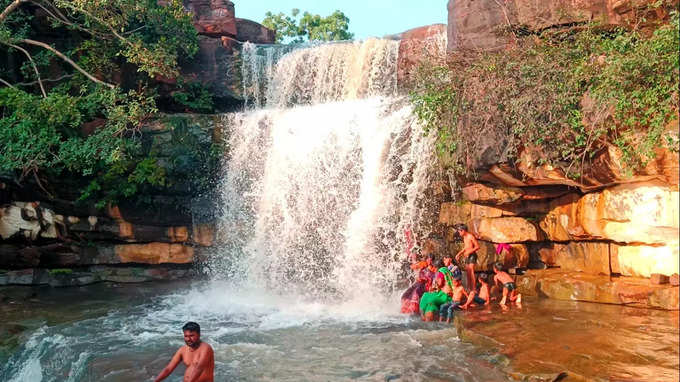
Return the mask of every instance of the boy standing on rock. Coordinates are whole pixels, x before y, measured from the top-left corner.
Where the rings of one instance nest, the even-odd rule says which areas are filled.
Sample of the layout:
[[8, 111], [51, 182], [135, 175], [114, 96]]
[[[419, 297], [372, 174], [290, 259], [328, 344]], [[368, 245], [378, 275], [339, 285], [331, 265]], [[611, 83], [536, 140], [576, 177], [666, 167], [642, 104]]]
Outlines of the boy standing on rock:
[[503, 290], [502, 300], [500, 302], [500, 306], [505, 306], [509, 293], [509, 298], [511, 302], [516, 302], [517, 306], [521, 305], [521, 294], [518, 293], [513, 278], [507, 273], [502, 270], [502, 263], [496, 262], [493, 267], [494, 273], [495, 273], [494, 280], [494, 284], [502, 286]]
[[472, 233], [468, 232], [468, 227], [464, 224], [459, 223], [454, 226], [455, 229], [464, 242], [464, 246], [462, 250], [457, 253], [455, 257], [456, 261], [460, 263], [460, 258], [465, 256], [465, 269], [470, 290], [471, 291], [476, 291], [476, 282], [474, 268], [477, 261], [477, 256], [476, 251], [480, 248], [477, 239]]

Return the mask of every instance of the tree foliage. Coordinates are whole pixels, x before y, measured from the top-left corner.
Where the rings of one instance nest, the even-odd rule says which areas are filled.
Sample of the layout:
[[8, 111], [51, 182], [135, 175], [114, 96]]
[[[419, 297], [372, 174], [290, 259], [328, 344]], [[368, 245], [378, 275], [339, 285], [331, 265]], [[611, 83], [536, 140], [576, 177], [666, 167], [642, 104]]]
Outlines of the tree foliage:
[[513, 162], [522, 148], [533, 147], [541, 153], [541, 161], [562, 169], [567, 176], [577, 179], [583, 176], [584, 165], [601, 149], [611, 144], [619, 148], [629, 172], [645, 166], [655, 155], [655, 149], [663, 145], [677, 151], [677, 140], [665, 131], [670, 121], [678, 118], [679, 48], [678, 12], [672, 12], [670, 21], [649, 33], [634, 30], [601, 28], [595, 25], [583, 26], [558, 32], [550, 31], [520, 39], [518, 48], [500, 53], [458, 53], [445, 66], [422, 66], [415, 80], [411, 97], [416, 114], [429, 132], [437, 134], [437, 147], [440, 154], [458, 173], [466, 173], [475, 167], [475, 161], [489, 154], [488, 142], [495, 142], [494, 160]]
[[[175, 78], [179, 76], [178, 61], [191, 57], [198, 51], [198, 38], [190, 18], [179, 0], [0, 0], [0, 54], [13, 59], [0, 62], [0, 173], [13, 176], [18, 183], [28, 179], [34, 180], [49, 194], [46, 180], [63, 175], [87, 177], [91, 182], [82, 195], [113, 201], [117, 198], [133, 196], [140, 188], [148, 186], [164, 186], [165, 173], [152, 156], [144, 155], [140, 149], [139, 130], [142, 123], [157, 111], [154, 77]], [[201, 91], [187, 85], [192, 91], [179, 92], [177, 103], [194, 105], [196, 101], [190, 96], [195, 93], [205, 98]], [[205, 107], [209, 100], [201, 99], [199, 106]]]
[[300, 43], [306, 41], [332, 41], [349, 40], [353, 38], [353, 34], [348, 31], [349, 27], [349, 18], [342, 12], [337, 10], [330, 15], [325, 17], [316, 14], [312, 14], [305, 12], [300, 16], [300, 9], [293, 9], [290, 16], [283, 13], [274, 14], [268, 11], [262, 24], [276, 32], [276, 42], [281, 43], [285, 41], [296, 43]]

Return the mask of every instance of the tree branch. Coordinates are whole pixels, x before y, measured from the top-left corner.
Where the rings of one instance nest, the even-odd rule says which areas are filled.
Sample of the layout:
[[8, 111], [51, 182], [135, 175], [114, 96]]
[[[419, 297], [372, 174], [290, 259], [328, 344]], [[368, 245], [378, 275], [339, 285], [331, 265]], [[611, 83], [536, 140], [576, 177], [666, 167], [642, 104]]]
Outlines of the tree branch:
[[20, 39], [19, 42], [42, 47], [52, 52], [84, 75], [93, 82], [101, 84], [108, 87], [112, 89], [116, 86], [98, 79], [83, 69], [73, 61], [65, 55], [54, 48], [48, 44], [42, 42], [29, 39]]
[[17, 88], [8, 82], [1, 78], [0, 79], [0, 83], [1, 83], [13, 89], [17, 89]]
[[29, 1], [27, 0], [15, 0], [0, 13], [0, 24], [3, 23], [7, 16], [23, 3]]
[[[43, 82], [57, 82], [67, 78], [71, 78], [75, 76], [75, 74], [65, 74], [56, 78], [50, 78], [42, 79]], [[38, 83], [36, 82], [38, 81], [33, 81], [29, 82], [20, 82], [15, 84], [15, 86], [32, 86]]]
[[7, 45], [24, 53], [28, 59], [32, 66], [36, 75], [37, 79], [37, 83], [38, 83], [41, 90], [41, 92], [44, 98], [46, 98], [47, 97], [45, 89], [41, 80], [40, 74], [38, 70], [37, 66], [28, 51], [17, 45], [9, 43], [3, 42], [1, 42]]

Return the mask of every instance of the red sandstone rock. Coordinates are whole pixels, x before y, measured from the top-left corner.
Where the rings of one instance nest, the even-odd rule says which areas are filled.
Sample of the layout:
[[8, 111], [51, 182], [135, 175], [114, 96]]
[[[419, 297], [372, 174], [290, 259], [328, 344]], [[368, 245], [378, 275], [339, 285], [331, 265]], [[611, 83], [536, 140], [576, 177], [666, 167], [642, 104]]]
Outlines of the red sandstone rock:
[[400, 40], [398, 56], [397, 75], [398, 83], [402, 84], [407, 80], [414, 69], [421, 63], [433, 63], [443, 61], [446, 53], [445, 39], [446, 29], [446, 24], [435, 24], [412, 29], [393, 37]]
[[116, 245], [114, 248], [115, 255], [119, 258], [121, 263], [132, 263], [151, 264], [172, 263], [180, 264], [185, 263], [193, 263], [194, 249], [190, 247], [179, 244], [157, 243], [149, 243], [147, 244], [138, 244]]
[[680, 285], [680, 277], [678, 273], [674, 273], [676, 274], [671, 275], [669, 279], [669, 283], [673, 286], [677, 286]]
[[532, 241], [541, 241], [543, 236], [536, 226], [524, 218], [516, 217], [504, 217], [500, 218], [484, 218], [472, 220], [469, 226], [470, 231], [480, 239], [500, 243], [514, 243]]
[[[507, 30], [520, 27], [535, 31], [582, 22], [595, 21], [607, 25], [626, 25], [640, 21], [643, 9], [656, 0], [555, 0], [551, 1], [531, 0], [448, 0], [448, 50], [500, 50], [512, 45], [514, 41], [513, 37]], [[658, 12], [645, 14], [646, 20], [667, 18], [668, 14], [662, 8]]]
[[458, 223], [464, 223], [470, 221], [471, 211], [471, 203], [465, 203], [461, 204], [453, 202], [441, 203], [439, 218], [439, 223], [450, 226], [454, 225]]
[[651, 284], [656, 285], [667, 284], [669, 281], [669, 277], [665, 275], [656, 273], [652, 274], [651, 273], [650, 282]]
[[275, 31], [271, 30], [256, 22], [246, 19], [236, 18], [236, 40], [245, 42], [248, 41], [252, 43], [261, 44], [275, 44]]
[[610, 275], [610, 244], [603, 242], [571, 242], [567, 243], [552, 243], [538, 250], [541, 261], [550, 266], [558, 266], [563, 270], [586, 273], [596, 275], [600, 274], [605, 275]]
[[185, 7], [193, 16], [193, 23], [199, 34], [218, 37], [219, 36], [226, 36], [235, 37], [237, 33], [234, 5], [230, 0], [190, 0], [185, 2]]
[[471, 183], [462, 188], [462, 191], [466, 199], [474, 203], [484, 204], [499, 205], [508, 204], [521, 199], [523, 193], [520, 188], [510, 187], [496, 187], [479, 183]]
[[645, 279], [626, 277], [615, 278], [611, 280], [606, 276], [599, 276], [580, 273], [571, 273], [556, 269], [547, 270], [529, 270], [526, 274], [517, 276], [517, 285], [521, 293], [528, 295], [538, 295], [561, 300], [571, 300], [615, 304], [624, 304], [633, 306], [674, 310], [679, 310], [679, 288], [666, 285], [652, 285]]

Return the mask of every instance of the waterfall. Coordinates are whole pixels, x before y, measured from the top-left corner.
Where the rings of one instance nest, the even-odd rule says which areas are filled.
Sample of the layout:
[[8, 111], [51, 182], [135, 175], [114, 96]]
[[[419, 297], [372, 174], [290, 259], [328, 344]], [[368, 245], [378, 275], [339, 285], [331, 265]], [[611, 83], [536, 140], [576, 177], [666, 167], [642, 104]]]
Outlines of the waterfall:
[[399, 45], [398, 41], [371, 38], [360, 42], [344, 42], [304, 45], [282, 45], [260, 46], [249, 43], [244, 44], [242, 51], [242, 64], [243, 92], [247, 103], [251, 103], [258, 107], [286, 107], [298, 104], [317, 104], [325, 102], [355, 99], [381, 95], [395, 95], [397, 91], [397, 58]]
[[229, 153], [225, 161], [221, 190], [223, 210], [219, 228], [220, 256], [215, 260], [221, 276], [258, 288], [321, 300], [367, 300], [369, 296], [388, 295], [395, 290], [405, 267], [404, 230], [408, 227], [419, 228], [426, 210], [425, 190], [436, 176], [432, 137], [425, 137], [406, 98], [397, 96], [396, 74], [398, 41], [372, 39], [362, 42], [347, 42], [301, 47], [259, 47], [251, 44], [244, 47], [243, 62], [244, 91], [255, 108], [223, 116], [224, 129], [229, 132]]

